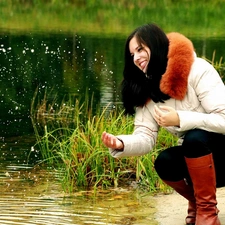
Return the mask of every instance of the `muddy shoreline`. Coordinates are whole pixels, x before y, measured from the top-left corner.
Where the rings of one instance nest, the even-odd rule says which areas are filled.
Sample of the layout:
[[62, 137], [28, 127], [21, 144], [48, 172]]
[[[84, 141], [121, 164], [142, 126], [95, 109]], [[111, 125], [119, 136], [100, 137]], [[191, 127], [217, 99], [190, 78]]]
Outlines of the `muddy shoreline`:
[[[158, 221], [159, 225], [185, 225], [185, 220], [187, 209], [187, 200], [175, 192], [171, 193], [173, 194], [163, 195], [158, 195], [154, 197], [156, 204], [157, 211], [155, 215], [156, 217], [155, 219]], [[225, 187], [221, 188], [217, 188], [217, 195], [218, 209], [220, 210], [219, 215], [221, 225], [225, 225]]]

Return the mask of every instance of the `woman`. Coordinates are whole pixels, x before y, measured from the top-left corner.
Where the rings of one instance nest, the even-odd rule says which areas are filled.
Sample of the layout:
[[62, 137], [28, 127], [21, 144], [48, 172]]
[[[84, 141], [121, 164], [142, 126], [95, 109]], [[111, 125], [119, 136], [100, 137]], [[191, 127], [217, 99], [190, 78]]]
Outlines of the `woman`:
[[109, 149], [112, 157], [138, 156], [146, 154], [153, 149], [156, 142], [159, 126], [163, 127], [173, 134], [179, 137], [178, 145], [164, 150], [158, 156], [155, 162], [155, 168], [160, 178], [167, 184], [188, 200], [188, 213], [186, 220], [186, 225], [220, 225], [218, 214], [216, 195], [216, 187], [225, 186], [225, 179], [223, 161], [225, 150], [221, 149], [225, 141], [225, 87], [217, 71], [206, 61], [196, 56], [192, 42], [180, 33], [171, 33], [167, 35], [155, 24], [146, 24], [133, 31], [126, 41], [125, 52], [124, 78], [122, 84], [122, 98], [126, 114], [135, 114], [135, 129], [133, 134], [115, 136], [106, 132], [102, 133], [102, 141]]

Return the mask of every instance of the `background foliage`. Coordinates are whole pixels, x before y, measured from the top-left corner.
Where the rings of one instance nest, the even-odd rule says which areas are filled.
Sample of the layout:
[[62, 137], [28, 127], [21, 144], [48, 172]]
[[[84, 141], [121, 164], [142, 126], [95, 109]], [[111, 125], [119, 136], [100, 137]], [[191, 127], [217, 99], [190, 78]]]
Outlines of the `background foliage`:
[[80, 33], [98, 33], [112, 35], [125, 35], [139, 25], [149, 22], [154, 22], [160, 25], [165, 31], [169, 31], [173, 30], [181, 32], [187, 35], [221, 36], [225, 36], [225, 19], [224, 21], [225, 4], [224, 0], [160, 0], [143, 0], [139, 1], [133, 0], [79, 0], [0, 0], [0, 27], [19, 30], [37, 29], [42, 30], [48, 28], [52, 30], [60, 29], [65, 31], [76, 31]]

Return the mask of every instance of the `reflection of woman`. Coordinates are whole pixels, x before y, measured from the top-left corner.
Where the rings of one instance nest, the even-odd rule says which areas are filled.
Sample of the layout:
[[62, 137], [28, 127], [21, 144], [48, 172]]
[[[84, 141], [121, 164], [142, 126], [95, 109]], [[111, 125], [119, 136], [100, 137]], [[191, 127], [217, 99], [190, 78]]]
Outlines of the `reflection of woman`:
[[220, 77], [214, 68], [203, 59], [196, 57], [191, 41], [179, 33], [171, 33], [167, 35], [158, 27], [153, 24], [148, 24], [138, 28], [128, 37], [125, 48], [125, 57], [124, 78], [122, 84], [122, 96], [126, 114], [135, 114], [135, 129], [133, 134], [115, 136], [106, 132], [102, 133], [102, 141], [110, 150], [112, 157], [137, 156], [147, 154], [155, 145], [160, 125], [179, 138], [178, 146], [171, 147], [161, 152], [155, 162], [155, 168], [161, 179], [188, 200], [188, 214], [186, 218], [186, 225], [220, 225], [218, 214], [216, 195], [216, 187], [225, 186], [224, 165], [225, 151], [220, 147], [224, 145], [225, 139], [225, 87]]

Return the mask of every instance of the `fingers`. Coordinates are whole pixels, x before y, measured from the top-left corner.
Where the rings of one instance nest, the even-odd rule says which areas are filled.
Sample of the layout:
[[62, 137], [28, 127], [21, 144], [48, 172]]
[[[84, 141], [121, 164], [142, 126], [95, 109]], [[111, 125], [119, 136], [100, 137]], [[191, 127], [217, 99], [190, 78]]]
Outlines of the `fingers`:
[[175, 110], [171, 107], [167, 106], [159, 106], [159, 108], [156, 104], [154, 107], [156, 112], [157, 112], [157, 114], [162, 116], [166, 113], [170, 112], [171, 110]]
[[159, 106], [159, 107], [155, 105], [154, 108], [154, 117], [156, 121], [158, 124], [159, 125], [164, 127], [169, 126], [180, 126], [180, 120], [177, 112], [174, 108], [167, 106]]
[[156, 121], [159, 124], [157, 125], [164, 126], [165, 124], [165, 114], [169, 112], [168, 111], [170, 107], [160, 106], [158, 107], [156, 104], [154, 107], [154, 117]]
[[104, 131], [102, 134], [102, 141], [106, 147], [113, 148], [117, 147], [116, 146], [116, 140], [117, 140], [115, 136]]
[[155, 113], [158, 117], [159, 116], [161, 112], [158, 106], [155, 105], [154, 108]]
[[111, 141], [111, 135], [108, 133], [104, 131], [102, 135], [102, 140], [105, 145], [109, 144]]
[[157, 123], [159, 124], [160, 122], [161, 117], [160, 119], [161, 116], [161, 112], [162, 113], [160, 109], [155, 105], [154, 110], [154, 117]]

